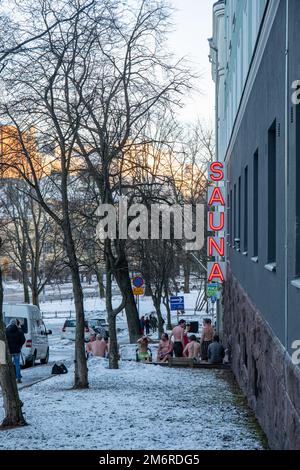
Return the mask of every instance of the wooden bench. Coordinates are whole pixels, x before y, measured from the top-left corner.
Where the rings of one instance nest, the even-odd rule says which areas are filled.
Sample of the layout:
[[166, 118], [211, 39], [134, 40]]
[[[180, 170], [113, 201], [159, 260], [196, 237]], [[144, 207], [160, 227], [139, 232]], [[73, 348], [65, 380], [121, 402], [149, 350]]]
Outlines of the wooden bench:
[[196, 363], [192, 358], [179, 357], [179, 358], [174, 357], [170, 357], [168, 363], [169, 367], [194, 367]]
[[229, 370], [231, 369], [230, 364], [214, 364], [204, 361], [197, 361], [193, 359], [189, 358], [177, 358], [173, 357], [171, 358], [170, 358], [168, 363], [169, 367], [183, 367], [187, 368], [189, 367], [193, 368], [206, 369], [222, 369]]

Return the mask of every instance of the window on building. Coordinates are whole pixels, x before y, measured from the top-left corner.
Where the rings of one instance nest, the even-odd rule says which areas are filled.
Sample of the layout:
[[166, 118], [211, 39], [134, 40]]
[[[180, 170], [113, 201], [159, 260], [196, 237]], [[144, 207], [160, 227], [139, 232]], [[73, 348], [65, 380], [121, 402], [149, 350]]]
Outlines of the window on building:
[[268, 259], [268, 263], [276, 263], [276, 119], [270, 128], [268, 132], [268, 253], [267, 255]]
[[229, 244], [230, 242], [230, 228], [231, 230], [230, 223], [230, 194], [228, 191], [227, 198], [227, 211], [226, 216], [227, 214], [226, 223], [226, 239]]
[[248, 167], [247, 165], [244, 171], [244, 234], [243, 238], [244, 244], [244, 252], [246, 253], [248, 250]]
[[234, 186], [234, 195], [233, 212], [234, 210], [233, 216], [234, 220], [233, 221], [233, 229], [234, 243], [234, 247], [236, 247], [236, 243], [235, 241], [237, 237], [237, 193], [236, 195], [237, 191], [236, 184]]
[[237, 237], [239, 240], [238, 244], [238, 248], [240, 248], [241, 230], [241, 177], [239, 177], [238, 184], [238, 222], [237, 233]]
[[259, 178], [258, 169], [258, 150], [257, 150], [254, 155], [253, 164], [253, 257], [257, 257], [258, 255], [258, 207], [259, 209], [258, 202], [258, 194], [259, 184], [258, 176]]
[[232, 190], [230, 190], [230, 203], [229, 208], [230, 206], [229, 215], [229, 230], [230, 236], [229, 241], [231, 246], [232, 246], [232, 242], [233, 226], [232, 228], [233, 220], [232, 214], [233, 208], [233, 197]]
[[300, 105], [297, 105], [296, 110], [296, 270], [296, 276], [300, 278]]

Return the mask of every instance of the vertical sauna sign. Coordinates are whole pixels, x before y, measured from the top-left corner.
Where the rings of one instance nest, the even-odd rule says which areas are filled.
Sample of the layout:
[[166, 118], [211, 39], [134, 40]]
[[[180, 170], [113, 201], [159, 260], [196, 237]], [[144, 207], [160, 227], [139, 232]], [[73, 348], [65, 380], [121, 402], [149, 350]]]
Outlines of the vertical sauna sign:
[[224, 163], [217, 161], [208, 164], [208, 181], [210, 182], [210, 186], [208, 189], [208, 228], [207, 253], [211, 261], [207, 262], [207, 274], [209, 283], [220, 283], [224, 282], [226, 275], [225, 250], [225, 202], [226, 198], [225, 189], [225, 178]]

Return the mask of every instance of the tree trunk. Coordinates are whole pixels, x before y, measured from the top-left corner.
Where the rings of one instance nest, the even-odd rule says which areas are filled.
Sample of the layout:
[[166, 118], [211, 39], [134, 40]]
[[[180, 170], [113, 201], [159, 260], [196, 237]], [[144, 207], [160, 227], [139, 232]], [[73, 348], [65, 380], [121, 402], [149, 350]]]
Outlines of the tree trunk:
[[184, 270], [184, 293], [190, 293], [190, 262], [187, 256], [186, 257], [184, 260], [183, 266]]
[[116, 316], [112, 313], [114, 312], [108, 312], [109, 337], [109, 368], [112, 369], [118, 369], [119, 354], [118, 351], [117, 333], [116, 328]]
[[163, 317], [162, 317], [160, 305], [161, 305], [161, 298], [162, 297], [158, 298], [155, 296], [153, 296], [153, 301], [155, 308], [158, 320], [158, 337], [160, 338], [161, 336], [164, 332], [163, 321]]
[[119, 354], [118, 347], [116, 325], [116, 317], [118, 313], [124, 305], [124, 300], [118, 309], [114, 310], [112, 306], [112, 269], [111, 269], [114, 264], [114, 258], [111, 252], [111, 247], [110, 240], [106, 240], [105, 245], [106, 267], [106, 288], [105, 292], [106, 298], [106, 307], [108, 316], [109, 334], [109, 369], [118, 369]]
[[26, 261], [24, 265], [22, 265], [22, 279], [23, 287], [24, 299], [24, 303], [30, 303], [29, 286], [28, 276], [26, 263]]
[[5, 358], [5, 363], [0, 364], [0, 385], [2, 390], [5, 415], [4, 419], [0, 427], [2, 428], [7, 427], [14, 427], [27, 425], [22, 412], [22, 405], [19, 396], [14, 369], [8, 349], [5, 334], [5, 328], [3, 320], [3, 296], [2, 273], [0, 267], [0, 347]]
[[172, 329], [171, 317], [171, 313], [169, 301], [169, 296], [168, 287], [166, 286], [165, 285], [164, 290], [165, 296], [163, 302], [166, 308], [167, 314], [167, 329], [170, 330]]
[[84, 338], [85, 334], [85, 327], [84, 308], [82, 287], [81, 285], [79, 268], [76, 256], [74, 243], [71, 232], [71, 229], [68, 222], [64, 228], [64, 238], [65, 246], [69, 261], [69, 265], [71, 273], [73, 289], [76, 317], [75, 355], [75, 370], [74, 389], [81, 389], [88, 388], [88, 371], [86, 358]]
[[101, 299], [105, 298], [105, 287], [103, 281], [103, 272], [101, 270], [97, 270], [96, 272], [97, 280], [99, 288], [99, 292], [100, 296]]
[[126, 299], [125, 309], [127, 320], [129, 335], [130, 343], [135, 344], [140, 336], [140, 325], [138, 312], [133, 293], [129, 274], [128, 265], [126, 257], [124, 253], [122, 253], [121, 258], [119, 254], [118, 266], [114, 266], [114, 274], [123, 297]]
[[32, 282], [31, 290], [32, 296], [32, 304], [37, 306], [38, 308], [39, 306], [39, 292], [37, 284], [37, 280], [35, 279], [33, 279]]
[[151, 296], [151, 286], [148, 285], [150, 284], [146, 283], [145, 286], [145, 291], [144, 295], [147, 296]]

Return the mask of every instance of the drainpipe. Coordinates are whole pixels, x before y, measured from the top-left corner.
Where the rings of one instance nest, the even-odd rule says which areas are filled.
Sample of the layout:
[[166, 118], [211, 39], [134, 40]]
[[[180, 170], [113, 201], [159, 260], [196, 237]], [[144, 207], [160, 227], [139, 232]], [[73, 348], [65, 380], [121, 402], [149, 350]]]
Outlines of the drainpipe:
[[290, 106], [289, 75], [289, 0], [286, 0], [286, 37], [285, 60], [285, 130], [285, 238], [284, 242], [285, 256], [285, 289], [284, 324], [285, 338], [284, 342], [286, 351], [288, 352], [288, 290], [289, 286], [288, 275], [288, 211], [289, 207], [288, 198], [289, 174], [289, 112]]

